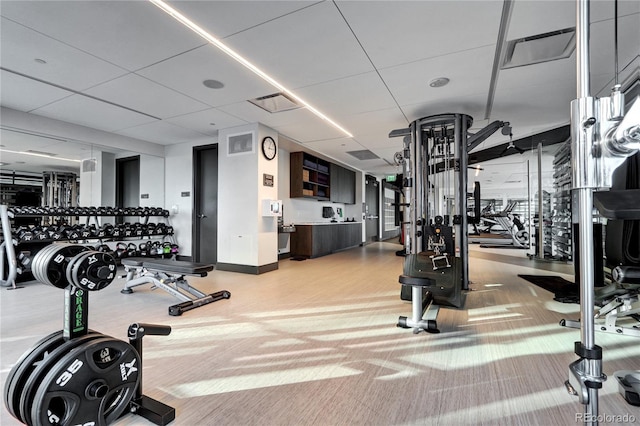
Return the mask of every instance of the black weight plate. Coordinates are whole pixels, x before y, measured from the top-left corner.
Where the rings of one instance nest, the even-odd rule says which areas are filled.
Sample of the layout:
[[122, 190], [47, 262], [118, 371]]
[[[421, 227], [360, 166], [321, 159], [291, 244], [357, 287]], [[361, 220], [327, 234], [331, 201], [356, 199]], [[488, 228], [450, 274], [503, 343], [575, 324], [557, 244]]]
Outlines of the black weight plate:
[[64, 355], [68, 354], [70, 350], [83, 343], [92, 340], [102, 337], [104, 336], [99, 333], [85, 335], [65, 342], [55, 348], [50, 352], [39, 362], [28, 376], [20, 394], [20, 399], [16, 417], [28, 425], [32, 425], [30, 417], [31, 411], [31, 407], [33, 403], [33, 397], [42, 379], [48, 372]]
[[115, 259], [108, 253], [91, 251], [78, 256], [71, 262], [67, 268], [67, 273], [71, 278], [69, 282], [82, 289], [89, 291], [94, 291], [101, 290], [109, 285], [115, 278], [117, 270], [117, 265]]
[[[8, 411], [15, 417], [19, 419], [19, 406], [20, 398], [26, 382], [30, 375], [40, 362], [53, 350], [64, 343], [63, 331], [61, 330], [50, 334], [35, 344], [30, 350], [26, 351], [14, 365], [10, 371], [5, 382], [4, 401]], [[95, 334], [95, 331], [89, 330], [89, 334]]]
[[48, 258], [43, 260], [41, 272], [45, 275], [46, 279], [45, 283], [64, 290], [69, 284], [66, 278], [66, 268], [71, 258], [72, 258], [78, 254], [89, 250], [87, 247], [79, 245], [70, 244], [62, 245], [52, 252]]
[[140, 357], [134, 347], [127, 342], [111, 338], [101, 338], [91, 341], [87, 341], [76, 347], [52, 366], [41, 382], [36, 392], [31, 409], [32, 424], [36, 426], [47, 425], [84, 425], [89, 424], [97, 426], [107, 425], [114, 421], [126, 410], [139, 382]]
[[9, 373], [5, 382], [4, 397], [5, 406], [11, 415], [17, 418], [19, 400], [25, 381], [38, 363], [45, 357], [47, 353], [64, 342], [61, 330], [52, 333], [39, 341], [29, 350], [23, 353], [19, 360], [14, 364]]

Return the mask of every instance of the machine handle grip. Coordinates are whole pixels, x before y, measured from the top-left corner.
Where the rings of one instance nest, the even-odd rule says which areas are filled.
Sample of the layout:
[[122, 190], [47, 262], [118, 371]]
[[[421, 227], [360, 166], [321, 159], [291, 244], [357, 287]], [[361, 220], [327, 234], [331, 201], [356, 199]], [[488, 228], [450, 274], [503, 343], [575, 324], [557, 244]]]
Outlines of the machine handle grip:
[[128, 331], [128, 337], [131, 339], [135, 339], [143, 337], [145, 335], [169, 335], [171, 332], [171, 326], [153, 324], [141, 323], [130, 324]]

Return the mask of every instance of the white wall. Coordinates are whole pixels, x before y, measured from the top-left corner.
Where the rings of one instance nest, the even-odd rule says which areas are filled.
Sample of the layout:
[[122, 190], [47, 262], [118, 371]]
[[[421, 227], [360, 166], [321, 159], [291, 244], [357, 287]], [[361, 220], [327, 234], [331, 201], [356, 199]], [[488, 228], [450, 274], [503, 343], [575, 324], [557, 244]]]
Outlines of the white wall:
[[[193, 209], [193, 147], [214, 144], [218, 142], [217, 138], [208, 138], [197, 142], [169, 145], [165, 147], [165, 154], [164, 207], [171, 211], [170, 220], [174, 230], [174, 236], [180, 247], [180, 255], [187, 256], [192, 256], [192, 231]], [[188, 197], [182, 194], [189, 193]]]
[[80, 171], [79, 202], [79, 206], [111, 206], [115, 205], [115, 154], [98, 151], [94, 151], [91, 158], [95, 160], [95, 171], [91, 172], [86, 172]]
[[149, 198], [140, 198], [140, 206], [145, 207], [165, 207], [165, 158], [142, 154], [140, 156], [140, 194], [146, 194]]
[[[218, 174], [218, 262], [223, 263], [251, 266], [261, 266], [277, 262], [278, 238], [276, 217], [262, 217], [262, 201], [267, 199], [278, 200], [278, 157], [271, 161], [266, 160], [261, 152], [260, 143], [265, 136], [271, 136], [277, 142], [278, 136], [276, 132], [256, 123], [222, 130], [219, 133], [220, 144]], [[228, 135], [253, 133], [253, 151], [249, 153], [234, 154], [229, 152], [227, 141]], [[274, 187], [263, 186], [263, 177], [265, 173], [274, 176]]]

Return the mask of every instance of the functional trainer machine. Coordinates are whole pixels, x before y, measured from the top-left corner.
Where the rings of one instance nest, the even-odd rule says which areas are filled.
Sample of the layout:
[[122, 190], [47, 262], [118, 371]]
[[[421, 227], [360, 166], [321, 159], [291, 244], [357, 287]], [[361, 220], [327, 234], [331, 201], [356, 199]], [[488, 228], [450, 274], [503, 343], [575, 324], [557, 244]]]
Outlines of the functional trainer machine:
[[402, 286], [401, 299], [412, 301], [412, 317], [399, 316], [397, 327], [412, 328], [414, 333], [425, 331], [438, 334], [437, 317], [441, 305], [460, 308], [464, 305], [463, 290], [468, 290], [468, 251], [467, 180], [468, 152], [508, 123], [496, 121], [470, 137], [468, 131], [473, 121], [470, 116], [462, 114], [440, 114], [413, 121], [409, 128], [391, 131], [389, 137], [403, 136], [403, 151], [395, 155], [396, 160], [403, 165], [404, 223], [405, 262], [399, 280]]
[[590, 96], [590, 63], [589, 58], [590, 4], [588, 0], [576, 0], [577, 99], [571, 102], [571, 149], [572, 187], [577, 199], [579, 231], [579, 258], [583, 260], [580, 264], [580, 341], [575, 343], [575, 353], [580, 358], [569, 365], [569, 378], [564, 384], [570, 393], [579, 397], [580, 403], [584, 405], [585, 424], [598, 425], [598, 391], [607, 378], [602, 369], [602, 348], [595, 344], [594, 309], [595, 302], [594, 273], [590, 259], [594, 259], [593, 234], [593, 194], [595, 189], [610, 188], [613, 171], [623, 164], [626, 158], [637, 153], [640, 148], [640, 103], [637, 99], [626, 115], [624, 96], [617, 83], [614, 87], [610, 97], [596, 98]]
[[133, 293], [132, 288], [145, 284], [152, 284], [152, 288], [160, 288], [183, 302], [170, 306], [168, 310], [170, 315], [179, 316], [185, 312], [207, 304], [232, 297], [230, 292], [225, 290], [209, 294], [204, 293], [190, 285], [185, 278], [186, 275], [204, 277], [215, 268], [210, 264], [197, 263], [164, 259], [126, 258], [121, 261], [127, 273], [124, 287], [120, 293], [129, 294]]

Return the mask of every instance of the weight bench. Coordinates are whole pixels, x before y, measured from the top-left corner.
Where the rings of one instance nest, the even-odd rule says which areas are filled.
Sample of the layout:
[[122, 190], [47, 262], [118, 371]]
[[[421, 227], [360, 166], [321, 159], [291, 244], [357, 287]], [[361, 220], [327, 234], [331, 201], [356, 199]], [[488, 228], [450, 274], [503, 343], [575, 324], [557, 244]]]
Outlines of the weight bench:
[[219, 300], [231, 298], [231, 293], [225, 290], [209, 294], [204, 293], [190, 285], [185, 278], [186, 275], [204, 277], [214, 269], [214, 265], [164, 259], [130, 258], [125, 258], [120, 261], [127, 272], [125, 285], [120, 293], [127, 294], [133, 293], [132, 288], [144, 284], [152, 284], [152, 288], [161, 288], [183, 302], [169, 307], [169, 314], [173, 316], [179, 316], [184, 312]]

